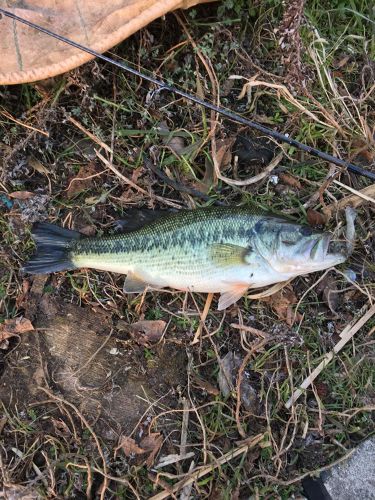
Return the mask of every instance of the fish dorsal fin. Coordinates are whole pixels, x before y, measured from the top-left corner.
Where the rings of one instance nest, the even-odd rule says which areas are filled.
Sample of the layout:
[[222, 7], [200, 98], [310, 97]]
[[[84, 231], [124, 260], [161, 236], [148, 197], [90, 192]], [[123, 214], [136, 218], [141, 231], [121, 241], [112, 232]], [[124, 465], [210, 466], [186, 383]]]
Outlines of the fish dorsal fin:
[[228, 243], [222, 244], [216, 244], [212, 245], [211, 250], [211, 258], [218, 266], [223, 267], [241, 264], [246, 264], [246, 257], [249, 250], [248, 248]]
[[230, 290], [221, 293], [218, 304], [218, 310], [223, 310], [227, 308], [231, 305], [237, 302], [246, 292], [249, 286], [249, 285], [241, 283], [242, 284], [234, 284]]
[[120, 233], [126, 233], [135, 231], [151, 223], [164, 218], [173, 214], [176, 211], [168, 210], [161, 210], [139, 209], [131, 208], [127, 209], [122, 219], [116, 220], [114, 224], [115, 229]]
[[131, 272], [129, 272], [126, 277], [125, 280], [123, 288], [124, 293], [140, 293], [144, 292], [148, 285], [147, 283], [146, 283], [139, 277], [135, 274]]

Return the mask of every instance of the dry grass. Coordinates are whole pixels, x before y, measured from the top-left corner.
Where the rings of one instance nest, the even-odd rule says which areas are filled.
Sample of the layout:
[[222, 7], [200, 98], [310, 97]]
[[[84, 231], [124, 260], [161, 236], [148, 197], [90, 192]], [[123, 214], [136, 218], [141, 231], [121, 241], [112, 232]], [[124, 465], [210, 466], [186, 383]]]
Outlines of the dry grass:
[[[0, 180], [0, 227], [4, 244], [0, 248], [0, 320], [33, 313], [38, 333], [1, 344], [2, 382], [15, 373], [14, 387], [19, 390], [23, 374], [31, 374], [23, 390], [33, 402], [27, 409], [15, 396], [2, 407], [0, 462], [3, 490], [44, 497], [101, 498], [237, 498], [253, 495], [257, 498], [286, 498], [301, 492], [301, 479], [346, 457], [356, 445], [374, 431], [373, 318], [368, 320], [290, 408], [284, 406], [301, 383], [331, 352], [348, 322], [360, 321], [375, 298], [374, 204], [369, 181], [338, 170], [291, 148], [283, 148], [170, 95], [156, 92], [151, 86], [96, 61], [51, 82], [0, 89], [2, 111], [0, 117], [2, 168]], [[291, 43], [301, 74], [296, 87], [279, 61], [288, 56], [275, 27], [289, 25], [277, 2], [255, 3], [251, 10], [241, 1], [232, 8], [225, 2], [220, 6], [206, 6], [157, 21], [115, 50], [118, 55], [181, 86], [305, 142], [374, 170], [373, 52], [367, 2], [356, 2], [358, 14], [349, 14], [332, 5], [327, 14], [331, 29], [321, 15], [322, 7], [312, 2], [298, 20], [299, 36]], [[327, 215], [326, 228], [341, 231], [343, 200], [354, 196], [358, 207], [358, 243], [347, 265], [336, 272], [300, 278], [270, 297], [247, 298], [223, 313], [216, 312], [217, 297], [151, 292], [139, 297], [122, 295], [123, 276], [83, 271], [57, 274], [41, 284], [21, 276], [17, 270], [33, 249], [28, 232], [34, 220], [50, 220], [91, 233], [111, 232], [129, 208], [192, 208], [217, 203], [250, 205], [286, 214], [304, 224], [311, 209]], [[55, 351], [46, 348], [49, 332], [43, 329], [42, 303], [88, 311], [96, 324], [107, 325], [110, 338], [94, 328], [92, 337], [101, 341], [62, 379]], [[122, 392], [139, 386], [132, 399], [140, 404], [131, 424], [113, 424], [113, 434], [103, 433], [101, 416], [120, 386]], [[167, 328], [159, 342], [139, 345], [126, 328], [139, 320], [165, 320]], [[163, 436], [151, 466], [139, 450], [145, 434]], [[222, 392], [223, 366], [227, 353], [235, 353], [239, 361], [225, 397]], [[86, 382], [95, 366], [99, 371], [113, 360], [113, 368], [103, 384]], [[122, 435], [135, 440], [133, 452], [118, 446]], [[356, 281], [348, 281], [343, 272], [346, 266], [356, 270]], [[83, 351], [91, 338], [85, 331], [76, 346]], [[134, 378], [116, 379], [125, 365]], [[32, 194], [24, 200], [10, 195], [23, 190]], [[88, 406], [101, 390], [100, 407]], [[238, 140], [247, 135], [252, 147]], [[333, 304], [329, 290], [338, 298]], [[153, 166], [143, 160], [144, 153]]]

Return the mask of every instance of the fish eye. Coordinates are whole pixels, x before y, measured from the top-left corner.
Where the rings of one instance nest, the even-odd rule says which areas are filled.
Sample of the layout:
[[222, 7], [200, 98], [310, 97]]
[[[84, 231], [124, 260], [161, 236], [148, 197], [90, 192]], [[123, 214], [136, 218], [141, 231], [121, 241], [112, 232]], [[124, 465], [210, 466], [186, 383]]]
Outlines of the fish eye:
[[303, 227], [301, 228], [300, 229], [300, 233], [302, 236], [306, 236], [307, 237], [312, 235], [312, 229], [308, 227]]

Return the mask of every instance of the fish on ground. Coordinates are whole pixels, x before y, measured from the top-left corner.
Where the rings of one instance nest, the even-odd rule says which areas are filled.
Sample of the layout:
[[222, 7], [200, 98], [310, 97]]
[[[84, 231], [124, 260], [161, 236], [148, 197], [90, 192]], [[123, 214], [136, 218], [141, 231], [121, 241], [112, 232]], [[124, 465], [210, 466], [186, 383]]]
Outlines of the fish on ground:
[[355, 212], [350, 208], [346, 210], [347, 227], [346, 241], [334, 241], [332, 233], [315, 230], [307, 226], [303, 226], [274, 215], [255, 214], [251, 209], [236, 207], [211, 207], [192, 210], [185, 210], [165, 216], [128, 233], [101, 237], [87, 237], [78, 232], [47, 223], [38, 223], [33, 228], [32, 233], [37, 245], [36, 255], [24, 266], [24, 271], [31, 274], [40, 274], [86, 268], [125, 274], [124, 293], [141, 293], [148, 288], [155, 289], [169, 288], [190, 292], [220, 293], [218, 309], [223, 310], [239, 300], [249, 288], [259, 288], [332, 267], [345, 261], [353, 249]]

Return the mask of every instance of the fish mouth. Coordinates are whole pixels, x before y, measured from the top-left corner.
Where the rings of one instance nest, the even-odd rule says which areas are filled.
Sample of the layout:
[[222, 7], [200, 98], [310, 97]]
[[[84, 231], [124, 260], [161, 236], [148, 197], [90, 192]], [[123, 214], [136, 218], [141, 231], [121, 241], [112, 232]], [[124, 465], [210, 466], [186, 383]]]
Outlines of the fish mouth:
[[326, 233], [319, 238], [318, 238], [310, 242], [311, 246], [309, 255], [311, 260], [315, 262], [320, 262], [329, 261], [333, 259], [347, 258], [347, 250], [345, 242], [333, 241], [332, 238], [332, 234]]
[[311, 246], [310, 255], [310, 259], [314, 261], [324, 261], [330, 252], [330, 247], [332, 236], [331, 234], [325, 233], [320, 237], [310, 242]]

